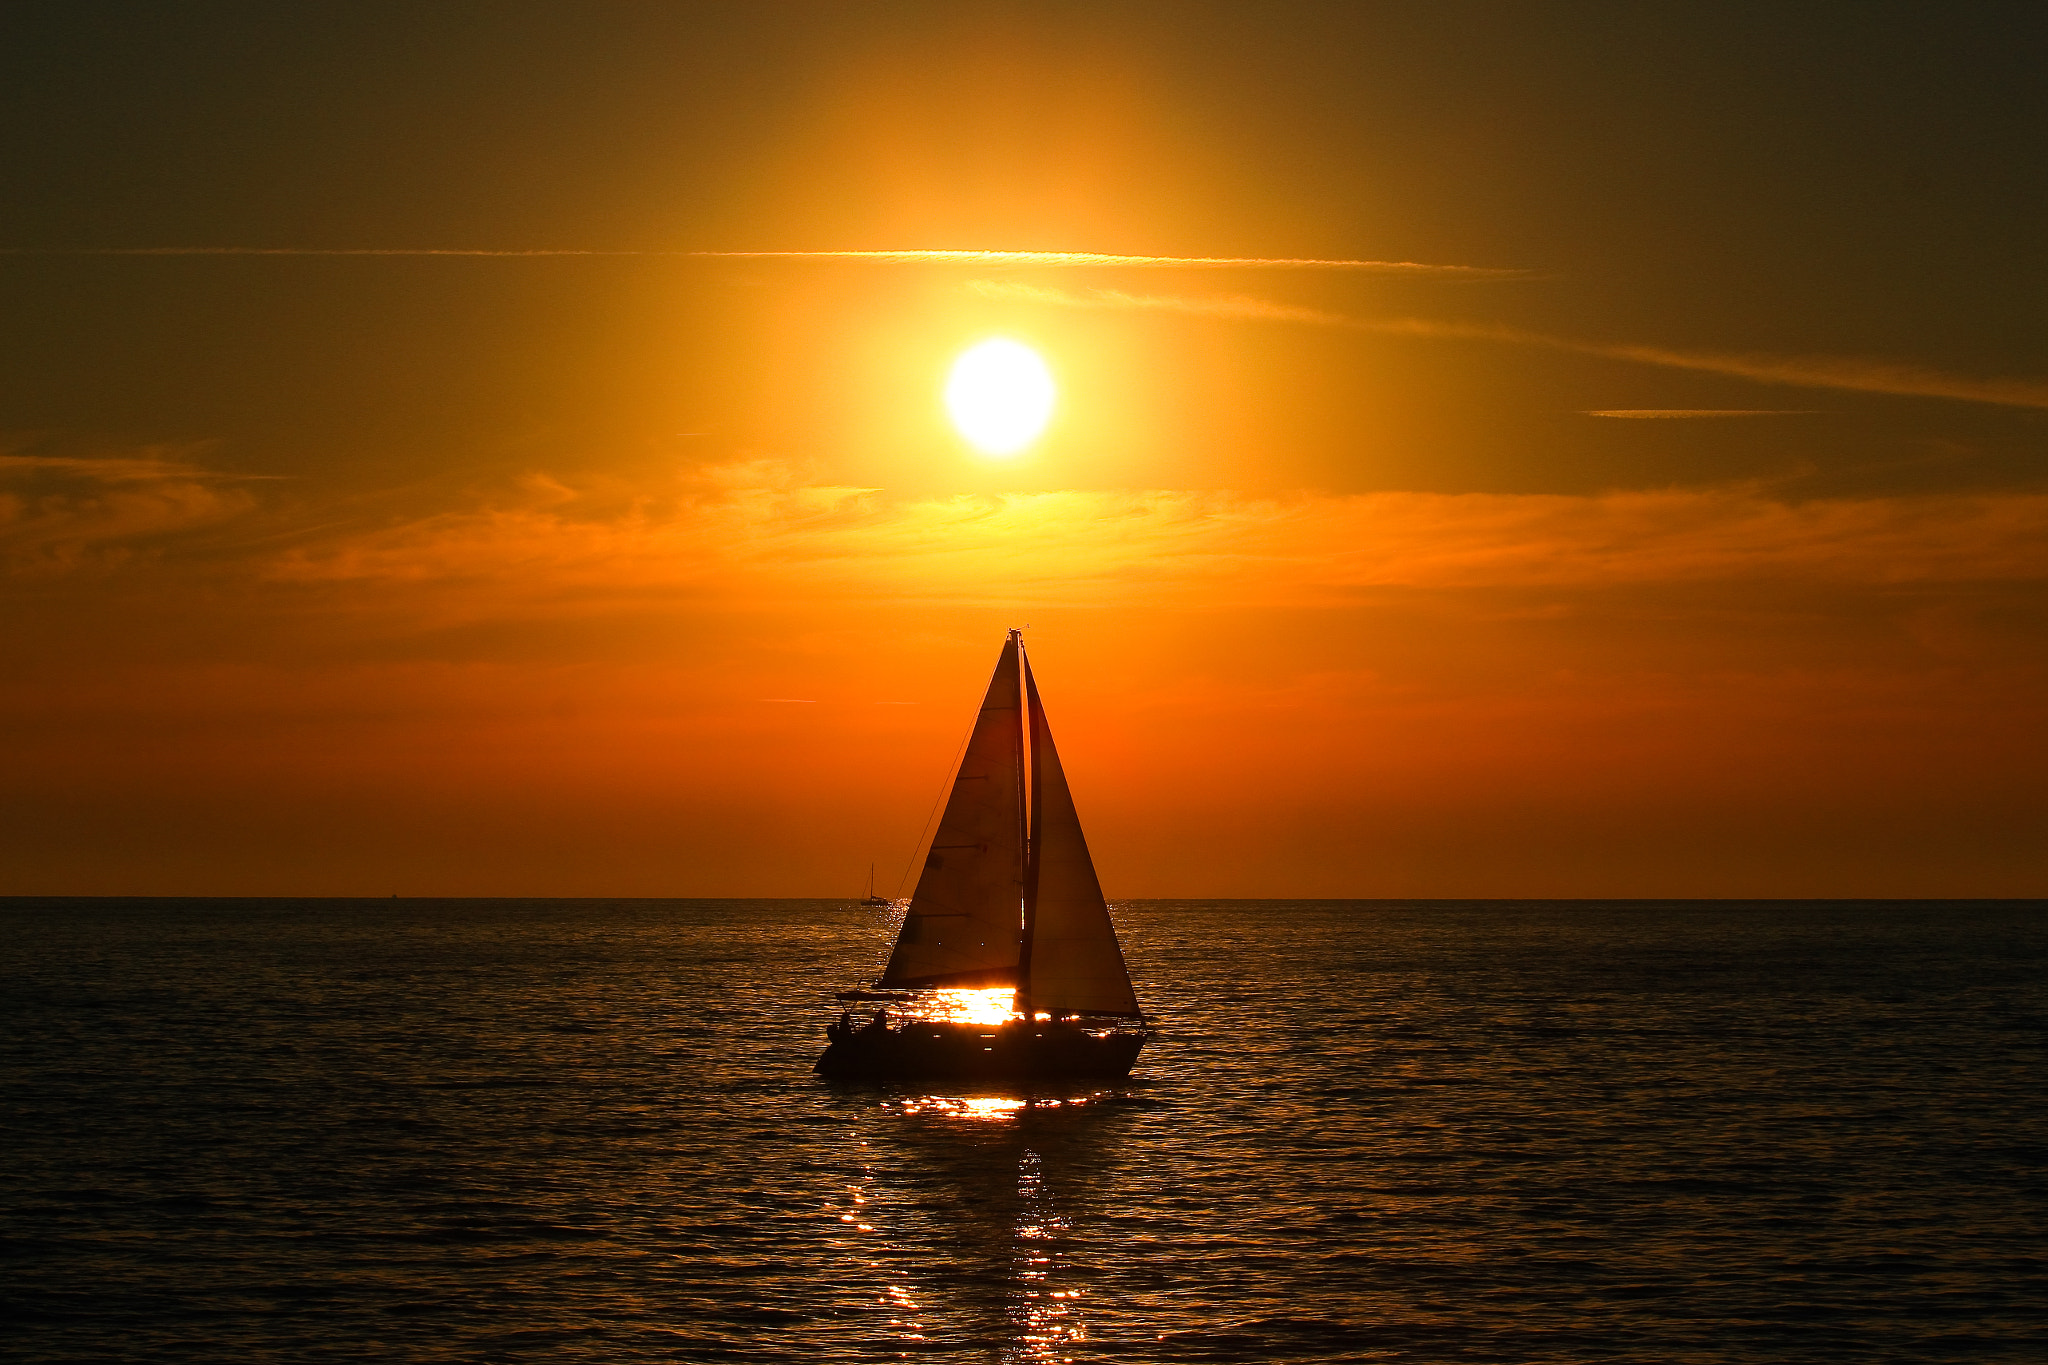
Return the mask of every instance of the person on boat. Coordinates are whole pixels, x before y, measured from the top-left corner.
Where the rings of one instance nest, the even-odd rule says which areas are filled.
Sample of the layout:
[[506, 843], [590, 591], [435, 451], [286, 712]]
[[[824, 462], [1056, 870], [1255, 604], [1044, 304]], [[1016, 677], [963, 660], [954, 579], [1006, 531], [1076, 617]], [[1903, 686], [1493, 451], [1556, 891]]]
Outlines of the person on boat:
[[849, 1011], [843, 1010], [838, 1022], [828, 1027], [828, 1036], [836, 1042], [852, 1035], [854, 1027]]
[[866, 1032], [886, 1032], [888, 1028], [888, 1019], [886, 1006], [875, 1009]]

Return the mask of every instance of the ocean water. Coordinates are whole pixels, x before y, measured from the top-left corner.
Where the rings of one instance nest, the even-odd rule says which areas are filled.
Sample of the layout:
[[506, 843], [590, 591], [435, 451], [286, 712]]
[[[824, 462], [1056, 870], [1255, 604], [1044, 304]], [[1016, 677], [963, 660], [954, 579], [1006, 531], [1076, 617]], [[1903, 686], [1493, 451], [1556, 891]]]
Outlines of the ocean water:
[[836, 989], [868, 978], [887, 953], [887, 913], [825, 901], [20, 901], [0, 902], [0, 1351], [11, 1360], [1084, 1361], [2038, 1361], [2048, 1357], [2048, 907], [2040, 903], [1124, 903], [1116, 911], [1142, 1000], [1162, 1021], [1129, 1082], [1035, 1095], [838, 1089], [810, 1074]]

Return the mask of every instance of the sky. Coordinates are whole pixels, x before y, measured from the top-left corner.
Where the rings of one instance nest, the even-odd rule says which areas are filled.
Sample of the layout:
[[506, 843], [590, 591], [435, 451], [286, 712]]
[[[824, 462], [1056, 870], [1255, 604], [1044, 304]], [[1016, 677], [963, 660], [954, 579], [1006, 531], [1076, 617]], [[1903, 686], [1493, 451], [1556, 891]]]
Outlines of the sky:
[[[2048, 895], [2048, 61], [2048, 22], [2035, 4], [388, 4], [64, 3], [0, 10], [0, 850], [0, 894], [779, 896], [898, 893], [1008, 627], [1025, 636], [1107, 894], [1117, 897], [1939, 897]], [[951, 429], [940, 395], [952, 358], [992, 335], [1035, 348], [1059, 390], [1046, 435], [1015, 458], [989, 459]]]

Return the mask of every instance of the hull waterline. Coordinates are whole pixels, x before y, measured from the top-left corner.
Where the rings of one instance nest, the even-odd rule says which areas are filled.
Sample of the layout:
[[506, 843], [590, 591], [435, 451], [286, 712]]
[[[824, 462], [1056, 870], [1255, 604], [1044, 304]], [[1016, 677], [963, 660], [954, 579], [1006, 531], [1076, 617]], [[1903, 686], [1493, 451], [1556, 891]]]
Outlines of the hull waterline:
[[1077, 1079], [1112, 1080], [1127, 1077], [1147, 1036], [1135, 1031], [1094, 1032], [1069, 1026], [1012, 1024], [999, 1027], [914, 1022], [896, 1029], [864, 1029], [836, 1037], [815, 1065], [816, 1072], [831, 1079], [882, 1081], [957, 1080], [993, 1081]]

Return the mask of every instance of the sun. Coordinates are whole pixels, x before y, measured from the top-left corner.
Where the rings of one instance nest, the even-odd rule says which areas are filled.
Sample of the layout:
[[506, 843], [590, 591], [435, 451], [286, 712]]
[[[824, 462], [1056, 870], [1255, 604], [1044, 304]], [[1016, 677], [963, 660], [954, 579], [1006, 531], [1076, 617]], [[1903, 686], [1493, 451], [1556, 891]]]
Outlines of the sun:
[[1050, 418], [1055, 399], [1055, 384], [1043, 359], [1027, 345], [1005, 338], [992, 338], [970, 347], [954, 362], [945, 387], [945, 404], [957, 430], [973, 447], [990, 456], [1010, 456], [1023, 450], [1039, 437]]

